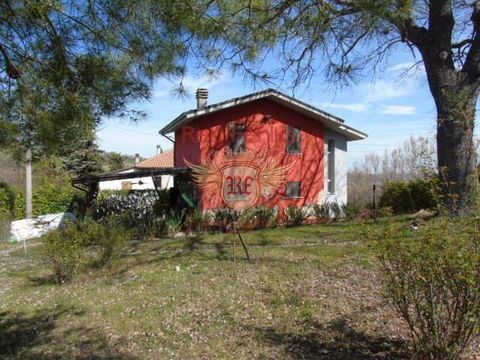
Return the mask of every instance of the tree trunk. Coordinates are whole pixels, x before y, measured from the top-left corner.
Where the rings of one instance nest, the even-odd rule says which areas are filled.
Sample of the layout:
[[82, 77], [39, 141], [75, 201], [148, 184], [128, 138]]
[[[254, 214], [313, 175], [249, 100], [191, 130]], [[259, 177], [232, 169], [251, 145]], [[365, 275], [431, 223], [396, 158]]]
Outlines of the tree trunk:
[[436, 97], [437, 111], [437, 145], [439, 178], [440, 178], [443, 196], [442, 201], [444, 206], [453, 214], [462, 215], [471, 211], [476, 204], [478, 187], [478, 181], [476, 167], [476, 148], [473, 136], [477, 95], [469, 92], [452, 92], [448, 95], [444, 92], [440, 99]]

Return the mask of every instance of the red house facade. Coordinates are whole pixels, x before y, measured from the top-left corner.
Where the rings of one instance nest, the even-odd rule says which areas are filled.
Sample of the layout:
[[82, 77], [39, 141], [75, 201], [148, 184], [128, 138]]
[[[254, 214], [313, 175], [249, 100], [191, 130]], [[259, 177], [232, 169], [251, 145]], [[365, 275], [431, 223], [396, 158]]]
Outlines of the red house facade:
[[242, 209], [252, 206], [264, 205], [281, 209], [291, 205], [304, 207], [328, 201], [346, 202], [346, 167], [347, 141], [366, 139], [365, 134], [346, 125], [345, 121], [277, 91], [270, 89], [220, 103], [206, 106], [208, 91], [200, 88], [197, 92], [197, 109], [183, 113], [160, 131], [163, 136], [174, 132], [174, 164], [175, 168], [191, 167], [197, 180], [199, 207], [204, 211], [227, 206]]

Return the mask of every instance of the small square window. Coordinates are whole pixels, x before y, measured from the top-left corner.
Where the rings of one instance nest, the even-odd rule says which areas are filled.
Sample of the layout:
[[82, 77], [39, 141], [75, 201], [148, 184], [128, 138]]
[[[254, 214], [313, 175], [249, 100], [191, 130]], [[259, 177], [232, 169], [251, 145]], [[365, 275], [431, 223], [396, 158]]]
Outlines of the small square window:
[[299, 181], [289, 181], [291, 182], [287, 182], [286, 193], [286, 197], [289, 198], [300, 198], [301, 196], [301, 182]]
[[245, 130], [245, 124], [231, 123], [229, 126], [229, 142], [230, 150], [234, 153], [241, 153], [246, 151]]
[[289, 154], [300, 154], [301, 152], [301, 130], [298, 128], [293, 127], [288, 125], [287, 129], [286, 138], [286, 152]]

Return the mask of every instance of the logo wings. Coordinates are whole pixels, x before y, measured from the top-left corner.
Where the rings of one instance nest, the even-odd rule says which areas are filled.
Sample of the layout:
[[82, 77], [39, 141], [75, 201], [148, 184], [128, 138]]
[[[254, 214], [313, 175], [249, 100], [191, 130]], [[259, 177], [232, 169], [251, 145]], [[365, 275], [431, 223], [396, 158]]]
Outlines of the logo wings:
[[[285, 165], [279, 165], [279, 160], [273, 159], [266, 159], [262, 156], [258, 157], [250, 156], [251, 160], [248, 161], [250, 165], [259, 169], [258, 175], [261, 195], [265, 197], [269, 197], [282, 186], [286, 178], [287, 172], [294, 166], [295, 162]], [[225, 166], [235, 166], [236, 161], [234, 157], [233, 158], [225, 159], [223, 164], [219, 165], [211, 158], [207, 159], [202, 165], [195, 165], [184, 159], [185, 164], [191, 169], [194, 180], [200, 188], [207, 190], [215, 190], [220, 191], [223, 182], [221, 168]]]

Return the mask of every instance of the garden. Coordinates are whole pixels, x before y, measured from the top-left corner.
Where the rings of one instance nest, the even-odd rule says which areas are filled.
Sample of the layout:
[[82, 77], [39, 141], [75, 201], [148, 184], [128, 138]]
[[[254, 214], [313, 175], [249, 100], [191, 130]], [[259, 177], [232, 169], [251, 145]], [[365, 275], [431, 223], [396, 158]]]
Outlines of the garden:
[[[155, 193], [117, 193], [99, 197], [93, 217], [81, 223], [72, 223], [28, 244], [27, 254], [20, 245], [2, 245], [0, 274], [2, 301], [0, 305], [0, 351], [6, 359], [66, 358], [83, 359], [89, 358], [134, 359], [182, 358], [391, 359], [476, 359], [480, 353], [477, 334], [480, 315], [480, 294], [477, 219], [469, 218], [459, 221], [440, 216], [426, 220], [416, 219], [418, 226], [414, 231], [410, 215], [392, 215], [394, 210], [384, 207], [377, 212], [352, 206], [318, 205], [307, 210], [290, 208], [283, 212], [260, 206], [240, 214], [224, 208], [205, 214], [195, 211], [165, 211], [161, 206], [163, 195]], [[236, 223], [250, 256], [248, 261], [238, 235], [229, 224]]]

